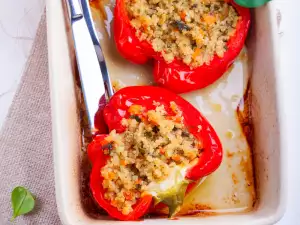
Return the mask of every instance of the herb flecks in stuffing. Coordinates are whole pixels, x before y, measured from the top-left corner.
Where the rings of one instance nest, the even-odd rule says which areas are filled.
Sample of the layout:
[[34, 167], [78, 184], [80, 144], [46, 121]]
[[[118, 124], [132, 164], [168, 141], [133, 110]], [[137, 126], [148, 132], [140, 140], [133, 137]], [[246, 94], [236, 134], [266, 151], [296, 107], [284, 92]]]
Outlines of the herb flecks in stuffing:
[[200, 153], [198, 140], [192, 135], [188, 131], [183, 122], [182, 113], [174, 102], [170, 102], [170, 107], [175, 114], [169, 115], [165, 110], [164, 106], [158, 106], [153, 110], [147, 111], [139, 105], [132, 105], [127, 112], [135, 113], [130, 115], [128, 119], [123, 118], [121, 122], [126, 129], [123, 133], [118, 133], [114, 130], [105, 138], [113, 143], [113, 148], [110, 152], [110, 158], [105, 166], [101, 169], [101, 173], [104, 179], [102, 184], [106, 191], [104, 195], [105, 199], [111, 202], [112, 206], [116, 207], [122, 214], [126, 215], [133, 211], [132, 207], [140, 197], [148, 193], [148, 185], [152, 182], [158, 182], [162, 181], [168, 177], [174, 167], [188, 167], [192, 161], [198, 158]]
[[176, 20], [171, 24], [174, 24], [172, 25], [180, 31], [187, 30], [188, 30], [188, 31], [192, 29], [183, 22], [178, 20]]
[[161, 53], [166, 62], [170, 63], [176, 58], [182, 60], [184, 63], [192, 68], [205, 64], [209, 65], [215, 56], [222, 58], [227, 50], [227, 43], [232, 36], [235, 35], [236, 27], [239, 20], [239, 16], [234, 8], [226, 2], [210, 0], [202, 1], [168, 0], [125, 0], [131, 26], [136, 29], [136, 36], [142, 41], [146, 40], [152, 44], [154, 51]]

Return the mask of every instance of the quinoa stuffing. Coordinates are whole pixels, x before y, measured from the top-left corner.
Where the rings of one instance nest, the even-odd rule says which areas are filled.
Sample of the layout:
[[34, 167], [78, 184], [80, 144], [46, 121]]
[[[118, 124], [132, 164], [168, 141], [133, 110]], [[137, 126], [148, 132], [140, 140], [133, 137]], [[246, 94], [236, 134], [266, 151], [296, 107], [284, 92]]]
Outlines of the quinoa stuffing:
[[128, 110], [131, 116], [127, 119], [122, 119], [122, 124], [127, 129], [122, 133], [118, 133], [114, 130], [104, 139], [108, 144], [103, 147], [104, 153], [110, 156], [105, 166], [100, 170], [103, 177], [103, 186], [105, 190], [104, 198], [106, 199], [123, 214], [127, 215], [134, 210], [132, 207], [140, 197], [150, 192], [149, 188], [149, 184], [158, 183], [165, 180], [172, 172], [172, 168], [177, 167], [183, 168], [192, 165], [196, 161], [200, 154], [201, 144], [193, 135], [188, 132], [183, 123], [182, 113], [174, 102], [170, 102], [170, 107], [173, 112], [172, 115], [167, 114], [163, 105], [156, 102], [152, 102], [156, 109], [147, 111], [141, 105], [131, 105]]
[[229, 4], [221, 0], [127, 0], [125, 1], [131, 26], [136, 29], [136, 35], [141, 41], [146, 40], [150, 42], [154, 50], [161, 53], [166, 62], [171, 63], [176, 57], [192, 68], [205, 64], [209, 65], [215, 54], [219, 57], [223, 57], [227, 49], [227, 43], [231, 36], [235, 34], [237, 24], [239, 16], [234, 8]]

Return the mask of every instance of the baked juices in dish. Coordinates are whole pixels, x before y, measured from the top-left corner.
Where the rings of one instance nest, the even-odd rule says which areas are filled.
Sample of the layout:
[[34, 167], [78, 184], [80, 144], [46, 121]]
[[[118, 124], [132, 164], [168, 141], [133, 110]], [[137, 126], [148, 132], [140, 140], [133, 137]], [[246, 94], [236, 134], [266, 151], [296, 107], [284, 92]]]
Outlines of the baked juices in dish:
[[[181, 216], [193, 214], [200, 215], [243, 212], [252, 210], [255, 200], [255, 193], [251, 151], [248, 141], [251, 137], [250, 102], [246, 94], [250, 91], [249, 84], [248, 54], [244, 42], [248, 31], [250, 18], [249, 10], [238, 6], [231, 2], [217, 1], [170, 1], [169, 5], [162, 1], [121, 1], [92, 1], [92, 9], [97, 28], [101, 37], [101, 43], [116, 93], [104, 112], [104, 117], [110, 131], [109, 135], [100, 135], [90, 144], [88, 152], [92, 165], [90, 185], [95, 202], [113, 217], [122, 220], [134, 220], [146, 214]], [[148, 86], [156, 83], [174, 92], [183, 93], [181, 97], [195, 110], [196, 114], [192, 114], [174, 100], [176, 95], [164, 102], [150, 100], [145, 105], [143, 101], [123, 104], [127, 106], [121, 110], [112, 104], [120, 105], [127, 86], [142, 86], [134, 94], [137, 99], [142, 96], [146, 96]], [[161, 27], [147, 26], [138, 27], [138, 17], [142, 22], [145, 18], [137, 14], [143, 11], [147, 22], [157, 21], [154, 15], [159, 16], [158, 11], [168, 12], [162, 26], [167, 25], [168, 35], [160, 41], [162, 49], [153, 46], [158, 38], [154, 32], [163, 32]], [[198, 174], [196, 178], [189, 177], [188, 173], [194, 169], [194, 163], [199, 161], [207, 166], [210, 161], [207, 153], [212, 153], [212, 140], [216, 140], [219, 154], [211, 154], [215, 157], [223, 155], [222, 160], [213, 160], [212, 167], [202, 167], [208, 171]], [[183, 119], [174, 119], [175, 114], [170, 117], [169, 112], [172, 108], [178, 107]], [[125, 23], [120, 29], [116, 29], [118, 21], [118, 8], [129, 18], [120, 17], [120, 22]], [[167, 95], [162, 91], [153, 87], [152, 96], [155, 92], [162, 100]], [[200, 26], [201, 35], [197, 36], [201, 41], [193, 40], [192, 30], [197, 30]], [[128, 187], [119, 181], [127, 171]], [[169, 140], [159, 146], [154, 145], [156, 141], [165, 138]], [[142, 150], [133, 155], [129, 154], [132, 149], [136, 149], [142, 145]], [[161, 123], [152, 121], [152, 113], [160, 119]], [[160, 169], [153, 167], [149, 160], [155, 160]], [[175, 149], [167, 151], [172, 145], [179, 138]], [[211, 139], [205, 137], [209, 132], [202, 127], [209, 127]], [[198, 124], [196, 129], [189, 126], [194, 121]], [[174, 202], [174, 193], [181, 197]], [[152, 148], [143, 147], [150, 141]], [[172, 48], [170, 38], [177, 44]], [[103, 160], [94, 160], [100, 155]], [[147, 166], [147, 174], [142, 169]], [[146, 29], [150, 34], [143, 35]], [[160, 109], [162, 104], [166, 113]], [[140, 162], [138, 169], [136, 162]], [[201, 134], [197, 136], [198, 129]], [[131, 142], [135, 144], [128, 147]]]

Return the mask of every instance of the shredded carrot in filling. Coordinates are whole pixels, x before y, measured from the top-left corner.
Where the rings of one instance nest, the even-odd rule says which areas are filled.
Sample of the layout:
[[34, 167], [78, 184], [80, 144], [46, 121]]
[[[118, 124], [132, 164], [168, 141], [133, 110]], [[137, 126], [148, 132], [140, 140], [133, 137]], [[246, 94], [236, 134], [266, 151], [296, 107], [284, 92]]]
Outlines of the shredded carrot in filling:
[[[170, 107], [174, 113], [173, 117], [178, 119], [174, 120], [167, 116], [164, 106], [154, 102], [156, 109], [147, 111], [142, 107], [138, 105], [134, 105], [129, 108], [130, 118], [122, 120], [122, 125], [126, 127], [125, 133], [117, 134], [114, 129], [106, 139], [112, 147], [108, 149], [110, 151], [104, 151], [105, 154], [110, 155], [110, 158], [105, 166], [102, 168], [101, 173], [104, 179], [102, 184], [106, 191], [104, 197], [121, 212], [125, 215], [129, 214], [133, 210], [132, 206], [137, 203], [138, 199], [149, 191], [147, 186], [152, 182], [159, 182], [165, 180], [168, 176], [172, 168], [176, 166], [186, 167], [201, 154], [198, 148], [200, 142], [191, 134], [187, 130], [183, 124], [182, 113], [174, 102], [170, 102]], [[142, 114], [144, 118], [144, 121], [140, 119]], [[151, 123], [154, 119], [156, 123]]]

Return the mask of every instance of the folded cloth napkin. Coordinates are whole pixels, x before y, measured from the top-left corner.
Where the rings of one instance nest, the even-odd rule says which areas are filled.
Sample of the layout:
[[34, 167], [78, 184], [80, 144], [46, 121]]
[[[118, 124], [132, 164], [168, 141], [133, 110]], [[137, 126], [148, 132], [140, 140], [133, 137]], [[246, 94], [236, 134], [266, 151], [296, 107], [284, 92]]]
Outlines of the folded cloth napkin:
[[[46, 24], [45, 16], [43, 16], [39, 25], [31, 54], [27, 63], [26, 69], [21, 81], [0, 135], [0, 221], [1, 225], [11, 224], [30, 225], [44, 225], [61, 224], [59, 219], [55, 200], [54, 175], [52, 155], [50, 99], [49, 93], [47, 47]], [[11, 200], [11, 192], [15, 186], [23, 186], [29, 189], [36, 197], [36, 206], [33, 212], [27, 215], [18, 217], [12, 224], [9, 221], [12, 215]]]

